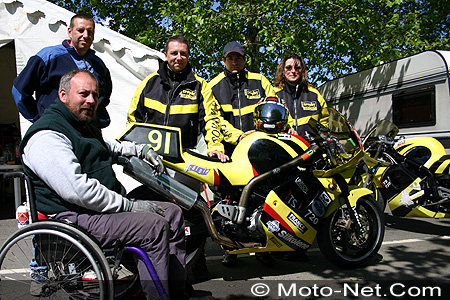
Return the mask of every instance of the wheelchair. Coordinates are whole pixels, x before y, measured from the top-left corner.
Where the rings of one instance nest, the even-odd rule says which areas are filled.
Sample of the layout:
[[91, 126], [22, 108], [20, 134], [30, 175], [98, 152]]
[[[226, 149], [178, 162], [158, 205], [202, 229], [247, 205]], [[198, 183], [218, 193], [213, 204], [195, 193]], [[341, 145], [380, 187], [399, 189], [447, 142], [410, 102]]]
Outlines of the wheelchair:
[[101, 249], [95, 239], [90, 234], [74, 225], [55, 220], [47, 219], [37, 212], [35, 198], [33, 193], [31, 179], [22, 172], [7, 173], [7, 178], [19, 177], [25, 180], [28, 191], [31, 224], [24, 226], [7, 239], [0, 250], [0, 299], [34, 299], [38, 298], [51, 299], [128, 299], [138, 294], [140, 290], [140, 283], [135, 260], [136, 256], [140, 256], [146, 265], [161, 299], [169, 299], [148, 256], [139, 248], [122, 245], [118, 242], [112, 249]]

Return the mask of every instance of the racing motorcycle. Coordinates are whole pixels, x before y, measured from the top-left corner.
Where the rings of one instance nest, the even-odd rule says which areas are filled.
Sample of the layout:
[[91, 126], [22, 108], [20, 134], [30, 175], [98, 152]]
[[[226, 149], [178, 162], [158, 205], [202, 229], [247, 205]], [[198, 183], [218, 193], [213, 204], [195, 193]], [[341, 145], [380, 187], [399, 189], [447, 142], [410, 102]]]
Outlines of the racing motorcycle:
[[365, 150], [373, 159], [367, 163], [368, 167], [363, 186], [376, 191], [378, 202], [383, 203], [382, 206], [388, 204], [390, 210], [394, 216], [411, 217], [445, 218], [450, 217], [450, 156], [446, 154], [445, 149], [439, 141], [431, 137], [420, 137], [407, 140], [403, 138], [395, 139], [399, 130], [395, 124], [387, 120], [382, 120], [371, 130], [363, 142]]
[[[363, 156], [362, 146], [356, 131], [337, 111], [328, 107], [313, 115], [309, 124], [312, 132], [307, 139], [281, 132], [287, 122], [288, 111], [283, 105], [263, 102], [255, 111], [256, 131], [241, 140], [233, 152], [229, 162], [223, 163], [215, 158], [208, 157], [182, 148], [179, 128], [139, 123], [131, 124], [118, 139], [150, 144], [162, 157], [170, 175], [155, 176], [151, 165], [146, 161], [133, 157], [119, 159], [126, 173], [168, 200], [174, 202], [189, 212], [195, 211], [201, 214], [201, 223], [211, 238], [230, 254], [282, 251], [293, 251], [310, 248], [316, 238], [321, 251], [328, 260], [342, 268], [355, 268], [367, 263], [379, 251], [384, 235], [384, 223], [381, 210], [376, 203], [372, 191], [366, 188], [348, 184], [346, 172], [354, 172], [355, 167]], [[215, 201], [204, 200], [196, 189], [176, 178], [184, 178], [209, 185], [214, 194]], [[188, 248], [204, 246], [200, 241], [190, 242], [196, 235], [195, 226], [187, 229], [188, 256], [197, 251]]]

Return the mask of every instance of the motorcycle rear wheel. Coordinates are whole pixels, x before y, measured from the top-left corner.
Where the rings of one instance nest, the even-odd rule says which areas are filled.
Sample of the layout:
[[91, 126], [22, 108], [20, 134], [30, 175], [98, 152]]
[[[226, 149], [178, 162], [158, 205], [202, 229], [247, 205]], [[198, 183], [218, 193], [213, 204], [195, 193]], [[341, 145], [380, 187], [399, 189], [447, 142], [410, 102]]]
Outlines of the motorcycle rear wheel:
[[323, 255], [331, 262], [339, 267], [348, 269], [360, 267], [372, 259], [377, 253], [383, 241], [385, 228], [383, 216], [379, 205], [371, 195], [362, 197], [358, 200], [356, 208], [364, 231], [360, 233], [355, 232], [355, 228], [351, 223], [348, 210], [346, 206], [341, 207], [335, 211], [329, 216], [323, 219], [319, 227], [317, 239], [318, 245]]

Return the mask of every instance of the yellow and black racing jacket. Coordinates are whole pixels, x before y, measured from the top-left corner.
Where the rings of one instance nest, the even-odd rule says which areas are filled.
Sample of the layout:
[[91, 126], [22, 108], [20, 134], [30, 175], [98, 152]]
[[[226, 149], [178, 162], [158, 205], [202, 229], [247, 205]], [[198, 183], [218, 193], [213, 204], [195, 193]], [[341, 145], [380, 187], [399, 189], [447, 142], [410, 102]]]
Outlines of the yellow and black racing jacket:
[[305, 87], [301, 85], [293, 85], [286, 81], [284, 89], [282, 89], [275, 87], [276, 94], [280, 99], [288, 108], [290, 113], [289, 126], [297, 131], [299, 135], [303, 136], [304, 132], [309, 129], [307, 124], [310, 116], [320, 109], [327, 106], [326, 102], [319, 92], [319, 91], [311, 86]]
[[[222, 141], [225, 137], [220, 128], [229, 128], [224, 132], [233, 131], [238, 131], [233, 128], [231, 130], [228, 125], [221, 122], [220, 108], [205, 80], [193, 73], [189, 63], [183, 72], [183, 77], [175, 80], [177, 81], [169, 80], [169, 73], [167, 63], [165, 61], [158, 71], [151, 74], [142, 81], [137, 88], [134, 95], [128, 112], [127, 123], [139, 122], [178, 127], [181, 129], [181, 136], [183, 148], [194, 148], [197, 143], [197, 137], [200, 132], [205, 134], [205, 140], [208, 145], [208, 152], [217, 150], [224, 152]], [[233, 142], [236, 143], [240, 135], [239, 133]], [[170, 86], [175, 82], [179, 83], [178, 85]], [[230, 136], [225, 139], [230, 140]]]
[[238, 73], [231, 73], [226, 69], [210, 81], [209, 84], [215, 97], [221, 106], [223, 116], [225, 120], [235, 127], [245, 132], [246, 131], [254, 129], [254, 124], [253, 115], [256, 104], [268, 96], [275, 96], [275, 92], [273, 87], [266, 77], [260, 74], [243, 70]]

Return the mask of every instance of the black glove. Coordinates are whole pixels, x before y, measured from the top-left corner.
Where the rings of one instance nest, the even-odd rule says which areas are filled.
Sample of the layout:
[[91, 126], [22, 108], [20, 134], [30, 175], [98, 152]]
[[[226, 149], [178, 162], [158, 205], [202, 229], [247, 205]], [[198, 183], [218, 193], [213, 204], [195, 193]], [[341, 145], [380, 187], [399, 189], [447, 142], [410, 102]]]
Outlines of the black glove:
[[142, 148], [142, 150], [139, 156], [140, 158], [144, 158], [148, 161], [155, 167], [154, 174], [156, 176], [161, 176], [164, 172], [165, 174], [165, 167], [161, 158], [150, 146], [146, 145]]
[[132, 212], [146, 212], [155, 213], [164, 217], [164, 209], [158, 205], [148, 200], [138, 200], [130, 199], [130, 204], [129, 211]]

